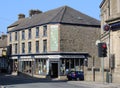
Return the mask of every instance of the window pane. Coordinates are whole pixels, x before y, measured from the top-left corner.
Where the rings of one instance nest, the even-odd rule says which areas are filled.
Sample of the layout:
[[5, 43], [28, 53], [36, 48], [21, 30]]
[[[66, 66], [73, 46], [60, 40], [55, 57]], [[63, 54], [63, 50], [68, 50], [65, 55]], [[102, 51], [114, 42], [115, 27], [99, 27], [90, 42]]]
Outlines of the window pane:
[[15, 54], [17, 54], [17, 44], [15, 44]]
[[47, 52], [47, 40], [43, 40], [43, 52]]
[[38, 54], [39, 50], [39, 41], [36, 41], [36, 51]]
[[9, 42], [10, 41], [11, 43], [12, 39], [11, 33], [10, 32]]
[[28, 42], [28, 53], [31, 53], [31, 42]]
[[47, 26], [43, 26], [43, 36], [47, 36]]
[[26, 39], [25, 38], [25, 31], [22, 31], [22, 40]]
[[36, 27], [36, 37], [40, 36], [39, 35], [39, 27]]
[[9, 40], [11, 43], [12, 39], [12, 33], [10, 33], [9, 36]]
[[25, 43], [22, 43], [22, 53], [25, 53]]
[[31, 39], [31, 29], [29, 29], [28, 32], [28, 38]]
[[16, 32], [15, 32], [15, 40], [19, 39], [18, 38], [17, 35], [18, 37], [18, 33]]

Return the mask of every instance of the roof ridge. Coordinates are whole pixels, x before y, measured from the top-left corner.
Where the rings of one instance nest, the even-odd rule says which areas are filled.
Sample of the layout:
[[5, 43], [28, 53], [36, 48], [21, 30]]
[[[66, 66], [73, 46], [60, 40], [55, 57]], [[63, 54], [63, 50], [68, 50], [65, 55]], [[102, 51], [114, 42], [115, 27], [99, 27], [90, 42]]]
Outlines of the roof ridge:
[[[56, 15], [56, 16], [55, 16], [49, 21], [52, 22], [56, 17], [57, 15], [58, 16], [59, 13], [63, 11], [65, 7], [61, 7], [61, 9]], [[62, 15], [62, 17], [63, 17], [63, 16]], [[61, 17], [61, 19], [62, 19], [62, 18]], [[61, 21], [61, 20], [60, 19], [60, 21]]]
[[[97, 26], [95, 25], [100, 25], [100, 21], [90, 16], [75, 9], [68, 6], [64, 6], [60, 7], [56, 9], [50, 10], [40, 14], [34, 16], [30, 18], [29, 17], [24, 19], [24, 20], [17, 21], [12, 24], [13, 25], [8, 26], [8, 28], [17, 24], [20, 24], [16, 26], [10, 31], [12, 31], [19, 30], [25, 28], [33, 27], [37, 25], [37, 26], [46, 24], [55, 23], [63, 23], [67, 24], [80, 25], [93, 25]], [[79, 20], [82, 18], [84, 20]], [[9, 30], [8, 31], [9, 33]]]
[[63, 15], [61, 17], [60, 22], [62, 22], [64, 14], [65, 14], [67, 7], [68, 6], [64, 6], [63, 10], [64, 9]]

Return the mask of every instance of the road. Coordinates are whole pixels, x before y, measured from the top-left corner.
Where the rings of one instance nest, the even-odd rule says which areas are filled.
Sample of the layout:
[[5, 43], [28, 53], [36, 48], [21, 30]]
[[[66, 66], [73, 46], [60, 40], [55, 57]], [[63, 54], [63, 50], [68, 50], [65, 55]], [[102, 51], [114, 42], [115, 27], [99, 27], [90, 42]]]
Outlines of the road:
[[35, 78], [28, 76], [21, 75], [17, 76], [7, 75], [8, 74], [4, 75], [6, 74], [2, 75], [4, 74], [0, 75], [0, 85], [5, 86], [2, 88], [90, 88], [92, 87], [87, 87], [83, 85], [78, 85], [80, 86], [71, 84], [69, 82], [65, 81], [61, 81], [55, 80], [45, 79]]

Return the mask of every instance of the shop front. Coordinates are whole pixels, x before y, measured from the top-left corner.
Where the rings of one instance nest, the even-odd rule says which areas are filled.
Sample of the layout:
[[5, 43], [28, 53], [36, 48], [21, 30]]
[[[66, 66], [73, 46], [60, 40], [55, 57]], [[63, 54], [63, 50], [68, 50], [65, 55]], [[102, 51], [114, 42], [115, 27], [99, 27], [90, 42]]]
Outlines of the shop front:
[[[88, 54], [89, 53], [48, 53], [46, 54], [40, 54], [29, 56], [31, 55], [27, 56], [19, 56], [17, 57], [19, 58], [14, 60], [18, 67], [17, 68], [18, 71], [20, 72], [34, 76], [46, 77], [48, 76], [52, 78], [60, 78], [61, 76], [65, 76], [68, 72], [72, 70], [75, 71], [84, 71], [84, 64], [86, 60], [87, 62]], [[15, 66], [13, 66], [13, 69], [15, 69]]]
[[88, 64], [84, 64], [87, 63], [88, 55], [88, 53], [51, 53], [49, 54], [43, 55], [39, 55], [35, 56], [35, 74], [37, 75], [48, 76], [52, 78], [61, 78], [62, 76], [66, 76], [66, 74], [70, 71], [83, 71], [84, 73], [84, 66]]

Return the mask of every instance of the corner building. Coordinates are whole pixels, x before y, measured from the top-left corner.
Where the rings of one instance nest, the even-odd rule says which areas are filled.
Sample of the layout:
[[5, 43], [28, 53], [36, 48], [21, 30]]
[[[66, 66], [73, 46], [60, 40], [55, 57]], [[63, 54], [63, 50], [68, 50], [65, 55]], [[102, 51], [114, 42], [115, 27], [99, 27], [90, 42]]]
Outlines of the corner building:
[[88, 57], [89, 58], [93, 58], [93, 57], [97, 59], [96, 55], [97, 53], [97, 49], [95, 46], [95, 41], [98, 39], [99, 35], [100, 23], [99, 21], [84, 14], [78, 11], [67, 6], [65, 6], [55, 9], [42, 13], [41, 11], [37, 10], [31, 10], [30, 12], [30, 16], [26, 18], [24, 14], [19, 14], [18, 19], [18, 20], [9, 26], [8, 27], [8, 44], [11, 48], [12, 50], [10, 59], [14, 61], [12, 66], [13, 70], [13, 73], [16, 69], [15, 67], [17, 66], [17, 71], [35, 76], [45, 77], [49, 75], [49, 76], [54, 78], [55, 77], [62, 78], [66, 74], [68, 70], [80, 70], [85, 71], [84, 67], [89, 65], [87, 64], [89, 61]]
[[[111, 74], [112, 74], [111, 80], [113, 81], [111, 82], [120, 83], [120, 79], [119, 81], [120, 75], [120, 53], [119, 55], [120, 50], [119, 46], [120, 42], [120, 0], [103, 0], [100, 6], [101, 12], [101, 40], [102, 42], [106, 42], [108, 46], [107, 45], [108, 49], [108, 54], [106, 58], [104, 59], [105, 65], [104, 63], [105, 69], [105, 70]], [[103, 30], [103, 26], [106, 25], [107, 23], [110, 27], [110, 31], [105, 31]]]
[[7, 35], [3, 34], [1, 35], [0, 36], [0, 73], [5, 72], [9, 71], [8, 70], [9, 62], [7, 56]]

